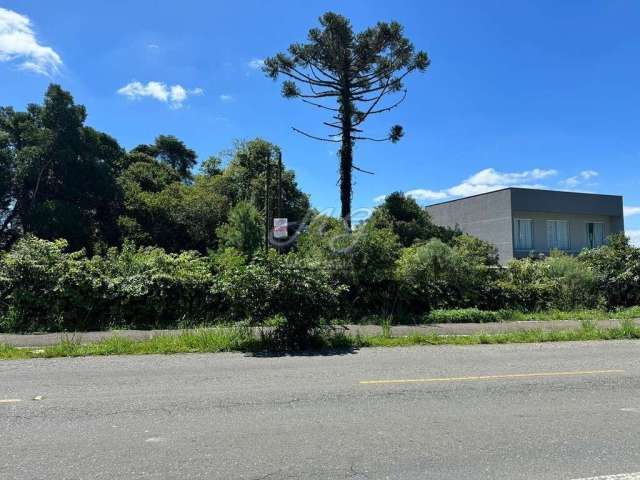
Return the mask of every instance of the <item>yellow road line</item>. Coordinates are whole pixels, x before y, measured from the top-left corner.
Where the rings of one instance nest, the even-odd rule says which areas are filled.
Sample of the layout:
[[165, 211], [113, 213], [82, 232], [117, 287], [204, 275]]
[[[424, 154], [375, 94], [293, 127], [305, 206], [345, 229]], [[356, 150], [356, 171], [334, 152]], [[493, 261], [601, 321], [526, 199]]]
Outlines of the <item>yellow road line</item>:
[[0, 399], [0, 404], [11, 403], [16, 403], [22, 401], [19, 399]]
[[584, 371], [569, 371], [553, 372], [531, 373], [508, 374], [476, 376], [444, 377], [436, 378], [408, 379], [374, 380], [359, 381], [359, 383], [364, 385], [379, 384], [393, 384], [416, 383], [454, 382], [459, 381], [471, 381], [484, 380], [505, 379], [524, 378], [547, 377], [577, 376], [586, 375], [606, 374], [619, 373], [624, 373], [624, 370], [588, 370]]

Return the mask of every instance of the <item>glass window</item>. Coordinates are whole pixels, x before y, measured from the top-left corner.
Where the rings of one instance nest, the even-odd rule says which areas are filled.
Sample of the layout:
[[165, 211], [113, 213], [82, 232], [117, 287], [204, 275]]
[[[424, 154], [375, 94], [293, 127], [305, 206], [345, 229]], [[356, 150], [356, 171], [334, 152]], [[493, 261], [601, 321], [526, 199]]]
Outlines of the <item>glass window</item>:
[[533, 234], [532, 230], [533, 224], [532, 220], [528, 219], [514, 219], [514, 242], [516, 250], [531, 250], [533, 247]]
[[604, 228], [604, 223], [598, 222], [588, 222], [586, 225], [587, 246], [590, 248], [596, 248], [601, 246], [605, 243]]
[[549, 250], [559, 249], [560, 250], [569, 250], [569, 226], [568, 221], [560, 220], [547, 220], [547, 237]]

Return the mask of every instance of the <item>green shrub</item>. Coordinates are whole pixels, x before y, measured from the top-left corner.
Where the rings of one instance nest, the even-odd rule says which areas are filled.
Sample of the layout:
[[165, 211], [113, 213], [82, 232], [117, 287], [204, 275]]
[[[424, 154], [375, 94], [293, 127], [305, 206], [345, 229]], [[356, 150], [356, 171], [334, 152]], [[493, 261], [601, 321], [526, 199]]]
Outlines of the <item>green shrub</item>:
[[551, 308], [553, 293], [553, 286], [545, 272], [546, 266], [543, 262], [528, 258], [520, 260], [513, 260], [507, 265], [506, 269], [498, 283], [499, 287], [506, 299], [506, 303], [514, 308], [527, 311], [545, 310]]
[[512, 316], [512, 312], [508, 310], [488, 311], [480, 310], [476, 308], [467, 308], [465, 309], [452, 309], [448, 310], [442, 309], [434, 310], [426, 314], [423, 318], [425, 323], [476, 323], [497, 322], [509, 320]]
[[112, 249], [103, 257], [97, 256], [88, 259], [83, 251], [67, 253], [65, 240], [51, 242], [26, 236], [9, 252], [0, 258], [0, 297], [2, 307], [0, 328], [5, 331], [57, 331], [100, 330], [116, 326], [140, 328], [187, 326], [212, 320], [219, 312], [220, 301], [212, 294], [213, 276], [209, 260], [192, 251], [169, 255], [159, 248], [137, 248], [127, 244], [122, 250]]
[[78, 289], [83, 289], [86, 279], [79, 273], [75, 282], [69, 282], [70, 272], [77, 272], [77, 262], [85, 255], [81, 252], [72, 256], [63, 252], [68, 243], [63, 240], [51, 242], [28, 236], [18, 242], [11, 251], [2, 255], [0, 262], [0, 298], [2, 302], [2, 322], [0, 326], [5, 331], [32, 331], [61, 329], [64, 322], [62, 308], [63, 304], [68, 311], [68, 315], [76, 318], [82, 315], [83, 306], [71, 302], [76, 297], [67, 289], [62, 286], [66, 284], [75, 284]]
[[137, 248], [126, 244], [121, 251], [113, 249], [104, 257], [93, 257], [90, 262], [95, 264], [96, 278], [102, 278], [107, 282], [103, 286], [102, 294], [112, 302], [108, 312], [109, 323], [136, 328], [151, 328], [184, 327], [213, 322], [221, 312], [221, 300], [210, 291], [214, 280], [211, 262], [196, 252], [183, 252], [179, 254], [169, 254], [158, 248]]
[[279, 255], [271, 250], [266, 254], [258, 254], [252, 263], [245, 265], [236, 265], [221, 271], [212, 290], [223, 298], [230, 315], [236, 319], [245, 318], [255, 325], [276, 326], [275, 339], [277, 343], [288, 348], [306, 348], [313, 337], [321, 332], [336, 312], [339, 305], [338, 301], [345, 287], [333, 281], [327, 266], [316, 260], [311, 260], [294, 253]]
[[575, 257], [554, 251], [545, 261], [548, 265], [548, 276], [554, 284], [554, 296], [552, 300], [553, 307], [563, 310], [568, 310], [582, 308], [593, 308], [599, 306], [602, 302], [599, 293], [596, 275], [588, 265]]
[[460, 302], [459, 287], [462, 283], [461, 272], [463, 266], [451, 247], [438, 240], [431, 240], [424, 244], [404, 249], [397, 265], [396, 273], [404, 307], [412, 310], [427, 311], [433, 309], [459, 306]]
[[537, 311], [553, 309], [568, 310], [579, 308], [596, 308], [600, 303], [597, 278], [586, 263], [562, 253], [555, 252], [543, 260], [523, 259], [510, 262], [498, 284], [504, 295], [509, 308], [518, 309], [525, 311]]
[[496, 286], [496, 279], [498, 274], [497, 257], [484, 242], [476, 242], [464, 235], [455, 239], [452, 247], [435, 238], [423, 244], [404, 249], [401, 257], [397, 263], [396, 274], [399, 284], [402, 305], [410, 311], [421, 312], [429, 311], [433, 309], [474, 307], [495, 308], [501, 305], [499, 293]]
[[228, 222], [218, 228], [216, 232], [219, 238], [220, 245], [223, 247], [232, 247], [238, 250], [250, 258], [262, 247], [264, 240], [264, 221], [259, 211], [250, 202], [239, 202], [230, 210]]
[[348, 293], [342, 297], [346, 313], [354, 319], [370, 314], [390, 313], [395, 301], [397, 288], [394, 276], [395, 264], [402, 251], [398, 238], [390, 229], [376, 228], [367, 224], [350, 233], [339, 220], [318, 215], [311, 223], [307, 232], [300, 236], [298, 243], [298, 251], [305, 257], [317, 260], [328, 266], [337, 282], [348, 286]]
[[630, 245], [628, 238], [623, 235], [614, 235], [609, 238], [607, 244], [596, 249], [586, 250], [579, 255], [579, 260], [593, 272], [597, 283], [597, 287], [602, 294], [608, 308], [633, 306], [640, 304], [640, 249]]

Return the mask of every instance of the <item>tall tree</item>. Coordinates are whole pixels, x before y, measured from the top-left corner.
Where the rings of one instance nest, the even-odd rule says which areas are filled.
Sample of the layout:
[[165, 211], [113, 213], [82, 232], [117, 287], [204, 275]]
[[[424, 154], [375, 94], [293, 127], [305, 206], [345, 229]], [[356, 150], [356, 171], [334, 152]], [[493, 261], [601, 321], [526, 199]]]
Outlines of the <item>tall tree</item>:
[[[314, 139], [329, 142], [340, 143], [340, 158], [339, 175], [341, 206], [341, 214], [347, 225], [351, 226], [352, 170], [365, 171], [353, 163], [353, 143], [362, 140], [397, 142], [404, 134], [401, 125], [392, 126], [388, 135], [378, 138], [363, 135], [362, 126], [369, 116], [389, 111], [398, 106], [407, 96], [402, 80], [413, 71], [423, 71], [431, 64], [427, 54], [422, 51], [416, 52], [413, 45], [403, 34], [403, 27], [397, 22], [386, 23], [380, 22], [375, 26], [356, 34], [347, 18], [329, 11], [318, 19], [322, 28], [312, 28], [308, 34], [309, 43], [296, 43], [289, 46], [288, 53], [280, 53], [265, 60], [264, 72], [274, 80], [283, 75], [288, 78], [282, 83], [282, 95], [287, 98], [299, 98], [304, 102], [332, 113], [332, 120], [323, 124], [338, 131], [323, 137], [313, 135], [293, 127], [294, 131]], [[384, 99], [390, 95], [400, 95], [392, 102], [385, 104]]]
[[408, 247], [416, 243], [421, 243], [432, 238], [438, 238], [446, 243], [451, 243], [453, 239], [461, 233], [459, 230], [435, 225], [432, 221], [427, 211], [419, 205], [413, 198], [405, 196], [402, 192], [393, 192], [387, 196], [382, 204], [375, 208], [367, 223], [377, 228], [389, 228], [396, 234], [404, 247]]
[[75, 104], [72, 96], [57, 85], [49, 85], [42, 105], [30, 104], [25, 112], [17, 112], [10, 108], [0, 108], [0, 162], [3, 172], [0, 179], [0, 248], [7, 248], [23, 233], [32, 233], [45, 239], [66, 238], [72, 248], [93, 247], [97, 242], [112, 243], [118, 235], [115, 218], [119, 205], [119, 192], [115, 180], [115, 172], [124, 152], [113, 138], [84, 125], [86, 114], [84, 106]]
[[132, 153], [142, 153], [154, 157], [159, 161], [173, 168], [180, 176], [183, 180], [187, 181], [192, 178], [191, 170], [196, 163], [197, 157], [195, 151], [187, 147], [184, 142], [172, 135], [159, 135], [155, 140], [154, 144], [150, 145], [139, 145], [132, 150]]
[[[277, 216], [277, 191], [276, 182], [278, 167], [277, 157], [279, 150], [278, 146], [262, 139], [258, 138], [247, 141], [237, 142], [232, 150], [227, 153], [230, 157], [221, 174], [213, 177], [219, 187], [219, 191], [229, 198], [230, 202], [234, 205], [241, 201], [249, 201], [264, 215], [265, 197], [265, 178], [268, 165], [271, 172], [271, 180], [270, 203], [272, 210], [268, 213], [271, 218]], [[284, 162], [281, 174], [281, 216], [288, 218], [290, 222], [301, 222], [307, 215], [310, 207], [309, 196], [299, 189], [294, 171], [286, 168]]]
[[157, 245], [170, 251], [197, 250], [203, 252], [217, 246], [216, 229], [226, 220], [229, 207], [226, 197], [218, 193], [213, 177], [197, 176], [189, 184], [182, 182], [179, 173], [166, 163], [162, 163], [140, 152], [128, 154], [130, 164], [119, 177], [124, 199], [123, 214], [118, 220], [123, 237], [131, 240], [140, 245]]

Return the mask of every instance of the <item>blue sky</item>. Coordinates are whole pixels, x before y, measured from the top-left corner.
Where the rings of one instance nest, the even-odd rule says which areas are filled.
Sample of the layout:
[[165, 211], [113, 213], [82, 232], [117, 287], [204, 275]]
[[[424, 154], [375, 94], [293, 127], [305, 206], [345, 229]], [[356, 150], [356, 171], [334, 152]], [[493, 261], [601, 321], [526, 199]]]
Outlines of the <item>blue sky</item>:
[[635, 1], [418, 1], [280, 2], [248, 1], [84, 1], [0, 0], [0, 104], [23, 109], [28, 102], [39, 102], [49, 81], [58, 82], [89, 108], [88, 124], [114, 135], [125, 148], [152, 141], [157, 134], [175, 134], [198, 152], [201, 159], [230, 147], [234, 139], [264, 138], [282, 146], [286, 163], [296, 170], [301, 188], [310, 193], [315, 207], [340, 209], [336, 181], [337, 160], [335, 146], [303, 138], [290, 130], [293, 125], [321, 135], [325, 115], [318, 109], [279, 96], [280, 87], [257, 70], [260, 60], [302, 40], [324, 11], [333, 10], [349, 17], [357, 31], [381, 20], [398, 20], [417, 48], [428, 51], [433, 63], [426, 73], [407, 78], [408, 98], [400, 107], [367, 123], [369, 134], [385, 134], [391, 124], [403, 124], [407, 135], [397, 144], [357, 144], [356, 162], [376, 175], [357, 174], [353, 207], [372, 207], [378, 197], [395, 190], [408, 191], [424, 204], [512, 184], [625, 195], [627, 230], [640, 239], [640, 28], [640, 3]]

